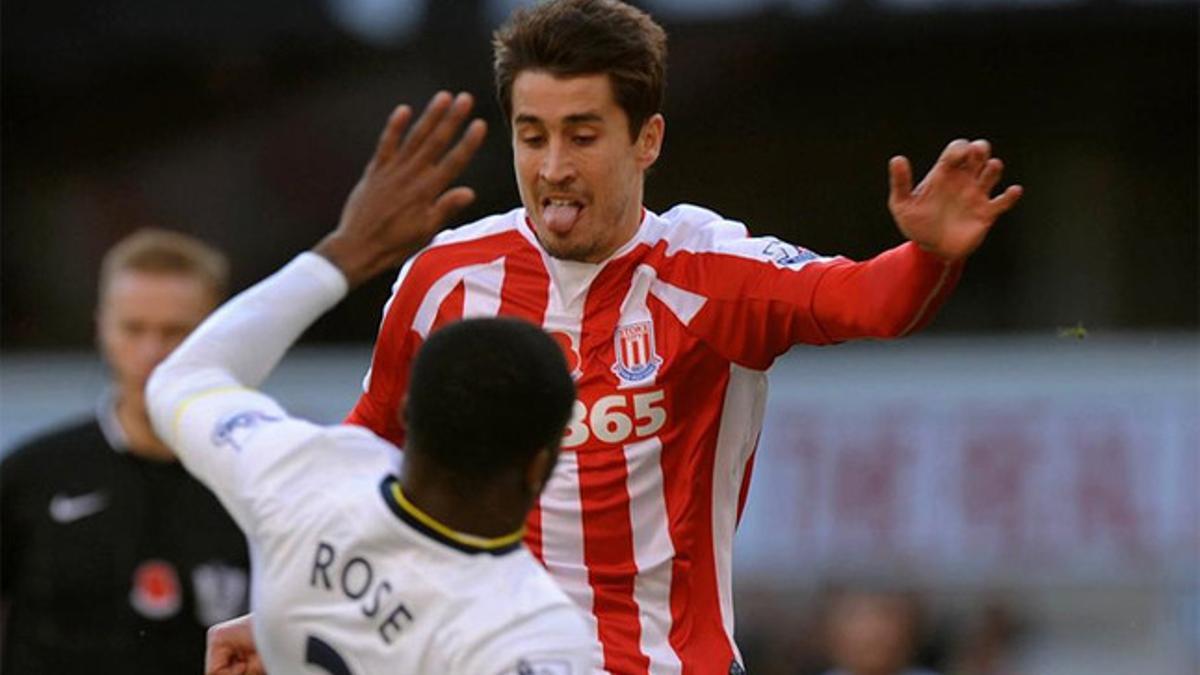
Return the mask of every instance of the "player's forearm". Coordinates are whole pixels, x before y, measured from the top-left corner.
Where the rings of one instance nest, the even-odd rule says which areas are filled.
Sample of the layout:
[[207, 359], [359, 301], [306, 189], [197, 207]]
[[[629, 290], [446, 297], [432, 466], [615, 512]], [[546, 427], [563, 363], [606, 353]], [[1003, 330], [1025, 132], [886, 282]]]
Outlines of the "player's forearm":
[[290, 347], [313, 322], [340, 301], [347, 291], [346, 280], [336, 268], [318, 255], [305, 252], [271, 276], [228, 301], [196, 329], [155, 371], [147, 387], [147, 399], [152, 411], [170, 403], [180, 392], [179, 388], [212, 387], [234, 385], [255, 388], [262, 383]]
[[927, 324], [952, 292], [961, 274], [962, 264], [948, 263], [908, 242], [864, 262], [834, 264], [822, 277], [813, 296], [813, 312], [825, 333], [834, 341], [862, 338], [886, 338], [907, 335]]

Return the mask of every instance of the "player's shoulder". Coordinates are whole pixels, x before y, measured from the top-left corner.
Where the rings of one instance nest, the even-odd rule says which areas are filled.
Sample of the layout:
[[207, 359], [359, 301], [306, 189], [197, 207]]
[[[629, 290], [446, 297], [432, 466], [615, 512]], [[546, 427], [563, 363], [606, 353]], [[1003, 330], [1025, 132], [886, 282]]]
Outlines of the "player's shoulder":
[[258, 390], [237, 387], [224, 391], [220, 390], [200, 391], [181, 401], [171, 408], [182, 420], [185, 410], [189, 415], [194, 414], [195, 433], [203, 434], [213, 445], [240, 453], [258, 446], [278, 448], [291, 448], [303, 445], [322, 433], [325, 427], [310, 421], [289, 415], [275, 399]]
[[743, 223], [729, 219], [711, 209], [691, 204], [683, 203], [672, 207], [668, 210], [649, 219], [647, 230], [648, 238], [667, 242], [669, 253], [679, 250], [698, 251], [719, 249], [722, 243], [746, 239], [749, 235], [748, 230]]
[[[499, 575], [504, 581], [506, 594], [514, 601], [509, 604], [514, 612], [535, 614], [550, 606], [563, 605], [573, 605], [561, 587], [555, 583], [543, 566], [539, 564], [530, 552], [523, 546], [511, 554], [500, 559], [504, 565]], [[492, 596], [492, 601], [505, 602], [500, 597]]]
[[494, 673], [498, 675], [525, 675], [529, 673], [544, 673], [558, 675], [590, 675], [598, 670], [602, 660], [599, 646], [581, 610], [572, 605], [552, 608], [536, 616], [523, 616], [487, 635], [467, 650], [470, 666], [462, 672]]
[[409, 290], [426, 288], [455, 270], [480, 264], [486, 264], [520, 249], [532, 246], [531, 234], [522, 231], [524, 224], [524, 209], [518, 208], [505, 213], [492, 215], [473, 222], [440, 232], [427, 246], [410, 259], [401, 271], [393, 287], [393, 294], [403, 286]]
[[488, 633], [488, 624], [503, 625], [529, 617], [539, 616], [550, 610], [574, 606], [564, 592], [523, 546], [507, 553], [496, 555], [480, 553], [457, 557], [459, 565], [442, 565], [439, 583], [445, 593], [454, 597], [483, 633]]
[[689, 204], [679, 204], [658, 217], [653, 226], [660, 232], [659, 236], [667, 242], [666, 251], [668, 259], [680, 252], [691, 253], [720, 254], [720, 259], [736, 258], [794, 270], [810, 262], [829, 259], [803, 247], [792, 244], [773, 236], [752, 236], [744, 223], [729, 219], [709, 209]]
[[541, 629], [535, 628], [564, 619], [573, 625], [578, 618], [578, 628], [584, 629], [583, 615], [562, 589], [526, 549], [522, 549], [504, 558], [492, 583], [492, 592], [482, 595], [482, 602], [491, 607], [489, 614], [503, 620], [509, 627], [526, 626], [517, 632], [528, 630], [535, 634]]
[[[478, 595], [469, 616], [471, 645], [462, 645], [462, 652], [471, 655], [471, 663], [479, 664], [467, 672], [484, 672], [480, 666], [497, 673], [551, 672], [566, 675], [581, 675], [591, 670], [580, 666], [597, 660], [595, 640], [583, 613], [526, 550], [522, 550], [497, 561], [496, 574], [489, 585], [490, 591]], [[543, 671], [532, 667], [536, 664], [543, 664]]]
[[483, 247], [503, 247], [505, 241], [516, 242], [512, 235], [520, 236], [519, 229], [524, 224], [524, 210], [518, 207], [504, 213], [489, 215], [478, 220], [439, 232], [422, 252], [422, 255], [442, 255], [455, 248], [472, 245]]
[[325, 426], [300, 421], [278, 425], [276, 435], [268, 427], [240, 447], [244, 462], [239, 493], [258, 515], [256, 528], [258, 540], [262, 546], [285, 549], [319, 531], [349, 533], [377, 541], [386, 541], [377, 503], [381, 500], [378, 485], [395, 468], [395, 447], [364, 429], [347, 425]]
[[63, 466], [62, 462], [73, 458], [112, 450], [109, 446], [98, 421], [94, 415], [70, 420], [40, 432], [18, 443], [5, 453], [3, 465], [6, 470], [44, 465], [51, 466]]

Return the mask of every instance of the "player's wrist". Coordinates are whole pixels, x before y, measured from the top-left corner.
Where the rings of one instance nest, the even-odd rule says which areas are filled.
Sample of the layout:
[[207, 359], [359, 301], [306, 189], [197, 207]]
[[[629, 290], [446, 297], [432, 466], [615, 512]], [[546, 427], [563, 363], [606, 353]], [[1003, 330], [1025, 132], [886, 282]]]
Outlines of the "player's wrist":
[[355, 288], [368, 280], [382, 268], [379, 257], [372, 252], [371, 247], [335, 232], [325, 237], [310, 250], [323, 257], [338, 269], [345, 278], [350, 289]]
[[962, 264], [970, 254], [956, 255], [952, 253], [948, 252], [937, 246], [920, 242], [914, 240], [910, 240], [920, 257], [929, 262], [944, 265], [955, 265]]

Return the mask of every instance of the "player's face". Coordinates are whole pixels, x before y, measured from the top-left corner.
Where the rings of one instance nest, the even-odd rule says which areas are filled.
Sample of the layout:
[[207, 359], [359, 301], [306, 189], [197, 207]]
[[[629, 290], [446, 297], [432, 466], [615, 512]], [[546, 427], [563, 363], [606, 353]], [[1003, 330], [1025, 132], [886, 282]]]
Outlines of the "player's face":
[[208, 286], [198, 278], [176, 274], [156, 274], [128, 270], [116, 273], [111, 279], [97, 310], [98, 339], [104, 357], [112, 369], [117, 387], [123, 392], [141, 392], [151, 372], [205, 317], [216, 306], [216, 299]]
[[867, 597], [845, 598], [835, 610], [832, 622], [831, 647], [833, 658], [837, 665], [852, 672], [899, 672], [906, 664], [911, 652], [911, 632], [908, 618], [902, 606], [890, 600]]
[[664, 130], [663, 117], [656, 114], [646, 121], [636, 139], [630, 139], [627, 116], [615, 101], [609, 77], [603, 74], [558, 78], [544, 71], [532, 70], [519, 72], [512, 85], [512, 113], [514, 162], [520, 196], [543, 247], [550, 255], [563, 259], [595, 263], [604, 260], [634, 235], [641, 219], [644, 174], [658, 157]]

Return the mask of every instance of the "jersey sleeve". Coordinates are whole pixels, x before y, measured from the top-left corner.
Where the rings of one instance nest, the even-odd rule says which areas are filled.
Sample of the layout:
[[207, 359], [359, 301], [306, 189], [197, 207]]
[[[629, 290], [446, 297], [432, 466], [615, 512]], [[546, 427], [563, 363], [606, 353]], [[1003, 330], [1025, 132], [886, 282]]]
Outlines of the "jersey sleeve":
[[952, 291], [961, 273], [961, 265], [949, 264], [909, 242], [886, 251], [869, 260], [858, 263], [843, 257], [826, 257], [772, 237], [749, 237], [743, 224], [716, 219], [702, 227], [669, 254], [659, 281], [686, 292], [698, 309], [688, 317], [688, 329], [728, 360], [753, 369], [766, 369], [774, 359], [798, 343], [822, 345], [860, 338], [890, 338], [906, 335], [927, 324]]
[[363, 392], [355, 405], [345, 419], [346, 423], [365, 427], [398, 446], [403, 447], [405, 433], [400, 408], [407, 389], [412, 362], [421, 343], [420, 336], [412, 329], [424, 290], [418, 289], [411, 272], [419, 256], [408, 261], [401, 270], [392, 290], [392, 295], [385, 306], [369, 369], [363, 381]]
[[176, 391], [161, 393], [170, 401], [163, 403], [168, 418], [158, 425], [159, 432], [187, 469], [216, 495], [246, 534], [254, 532], [270, 510], [269, 501], [274, 495], [287, 494], [291, 476], [317, 471], [318, 453], [304, 450], [321, 435], [322, 428], [309, 422], [292, 417], [271, 397], [258, 391], [243, 388], [218, 372], [199, 372], [176, 384]]

